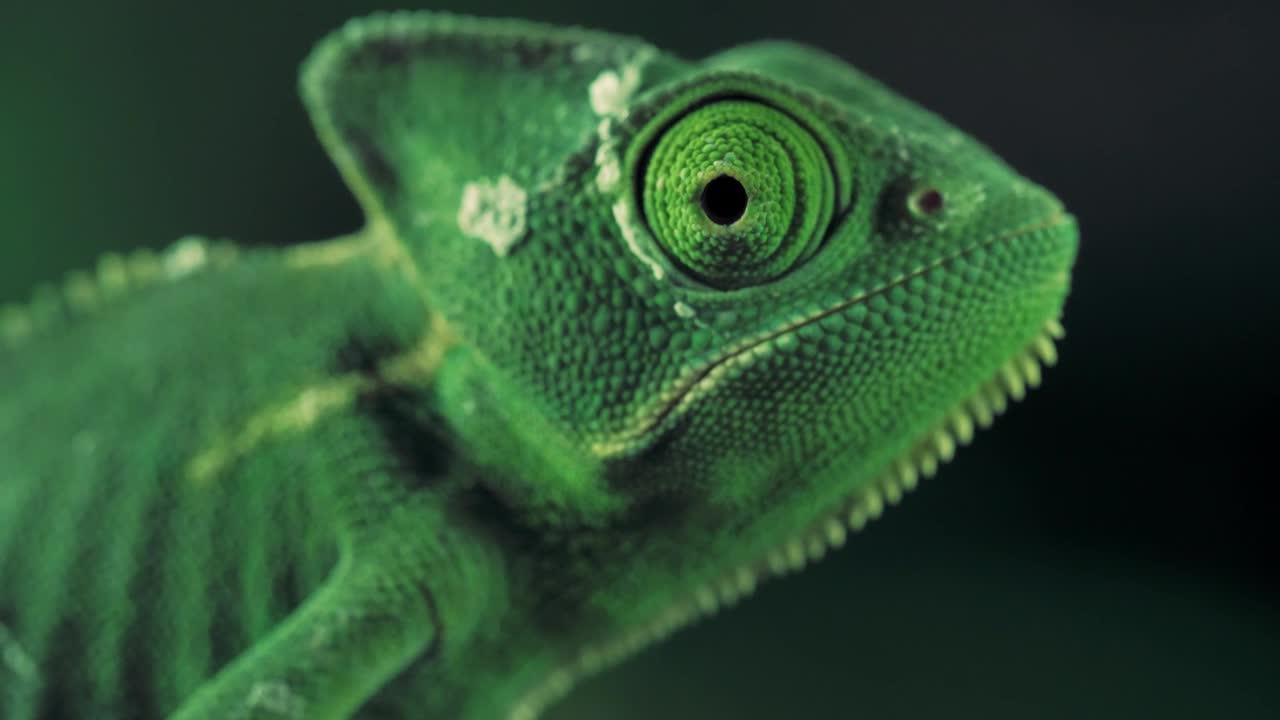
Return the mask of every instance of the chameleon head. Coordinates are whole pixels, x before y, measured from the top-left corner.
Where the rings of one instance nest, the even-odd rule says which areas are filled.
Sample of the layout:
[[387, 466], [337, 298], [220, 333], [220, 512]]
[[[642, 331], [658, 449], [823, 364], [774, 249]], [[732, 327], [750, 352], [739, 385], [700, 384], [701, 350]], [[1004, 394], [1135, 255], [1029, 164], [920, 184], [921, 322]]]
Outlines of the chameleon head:
[[1055, 331], [1077, 245], [1075, 223], [1050, 194], [1018, 175], [980, 144], [836, 59], [805, 47], [776, 43], [750, 45], [691, 64], [627, 38], [526, 24], [416, 15], [361, 20], [325, 41], [308, 64], [302, 85], [320, 134], [368, 214], [370, 229], [402, 247], [430, 302], [456, 338], [436, 381], [443, 412], [472, 457], [490, 468], [494, 494], [550, 534], [571, 528], [591, 559], [572, 571], [597, 574], [580, 626], [587, 633], [665, 621], [694, 587], [714, 588], [710, 606], [750, 587], [758, 573], [801, 564], [870, 515], [937, 465], [1039, 372], [1028, 350], [1052, 359], [1045, 329]]

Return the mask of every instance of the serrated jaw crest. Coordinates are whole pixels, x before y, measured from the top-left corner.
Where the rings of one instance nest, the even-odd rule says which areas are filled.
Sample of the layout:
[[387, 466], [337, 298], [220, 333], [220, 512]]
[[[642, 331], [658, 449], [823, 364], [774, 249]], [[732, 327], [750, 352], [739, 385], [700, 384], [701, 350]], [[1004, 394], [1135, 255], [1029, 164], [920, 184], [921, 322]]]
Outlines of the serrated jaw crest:
[[799, 571], [846, 544], [850, 532], [858, 532], [917, 486], [921, 478], [933, 478], [941, 465], [952, 460], [958, 447], [970, 444], [977, 429], [987, 428], [1011, 403], [1023, 399], [1028, 389], [1040, 386], [1043, 367], [1052, 367], [1057, 361], [1055, 342], [1066, 335], [1057, 318], [1046, 322], [1038, 335], [952, 410], [935, 428], [917, 440], [905, 454], [895, 460], [870, 484], [825, 513], [792, 538], [752, 561], [700, 586], [658, 615], [652, 622], [632, 629], [616, 639], [583, 649], [573, 663], [557, 671], [513, 709], [510, 720], [534, 720], [546, 706], [558, 699], [580, 678], [606, 667], [701, 617], [712, 615], [750, 595], [762, 580]]

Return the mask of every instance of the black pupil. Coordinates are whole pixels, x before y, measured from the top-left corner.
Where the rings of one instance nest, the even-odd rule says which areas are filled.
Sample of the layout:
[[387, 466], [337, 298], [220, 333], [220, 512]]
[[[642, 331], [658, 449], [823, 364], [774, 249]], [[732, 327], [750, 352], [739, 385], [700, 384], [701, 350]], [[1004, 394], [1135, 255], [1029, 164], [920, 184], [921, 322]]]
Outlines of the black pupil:
[[721, 225], [729, 225], [740, 219], [745, 212], [748, 204], [748, 197], [745, 188], [737, 179], [727, 175], [720, 175], [709, 181], [703, 190], [700, 199], [703, 211], [712, 222]]

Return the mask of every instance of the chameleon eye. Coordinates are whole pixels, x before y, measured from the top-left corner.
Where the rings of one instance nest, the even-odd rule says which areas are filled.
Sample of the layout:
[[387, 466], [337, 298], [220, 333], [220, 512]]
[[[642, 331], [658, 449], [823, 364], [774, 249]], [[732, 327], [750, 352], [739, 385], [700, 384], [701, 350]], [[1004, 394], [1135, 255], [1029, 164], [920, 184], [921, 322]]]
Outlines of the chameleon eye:
[[651, 230], [667, 255], [690, 274], [719, 289], [733, 289], [766, 282], [785, 274], [817, 250], [834, 209], [834, 180], [827, 158], [813, 135], [790, 116], [763, 103], [746, 100], [724, 100], [693, 110], [675, 122], [655, 143], [644, 173], [643, 208]]

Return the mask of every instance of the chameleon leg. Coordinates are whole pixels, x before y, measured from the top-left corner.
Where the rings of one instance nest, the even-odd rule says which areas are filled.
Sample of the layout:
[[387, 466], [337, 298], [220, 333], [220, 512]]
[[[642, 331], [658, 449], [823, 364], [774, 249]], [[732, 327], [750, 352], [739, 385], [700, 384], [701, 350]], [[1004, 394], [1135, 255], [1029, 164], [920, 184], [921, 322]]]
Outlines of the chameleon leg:
[[361, 563], [351, 560], [341, 563], [327, 584], [268, 636], [222, 671], [187, 700], [171, 720], [282, 719], [309, 719], [346, 718], [413, 659], [431, 653], [440, 635], [434, 599], [421, 583], [412, 582], [380, 563]]

